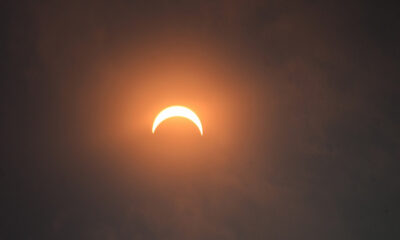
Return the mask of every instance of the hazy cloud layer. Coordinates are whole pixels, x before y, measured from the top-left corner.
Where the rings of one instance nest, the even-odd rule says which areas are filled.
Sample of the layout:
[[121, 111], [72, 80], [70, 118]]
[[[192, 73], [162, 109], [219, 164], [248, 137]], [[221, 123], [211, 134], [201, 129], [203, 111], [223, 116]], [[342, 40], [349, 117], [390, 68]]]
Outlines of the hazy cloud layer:
[[[7, 66], [3, 73], [5, 79], [2, 110], [5, 114], [4, 137], [5, 155], [1, 170], [4, 199], [1, 207], [3, 219], [0, 228], [0, 239], [360, 239], [395, 238], [400, 235], [398, 228], [399, 150], [399, 111], [397, 105], [399, 71], [398, 20], [392, 7], [361, 2], [267, 1], [179, 1], [135, 2], [74, 1], [62, 3], [35, 4], [30, 2], [5, 6], [4, 59]], [[204, 119], [205, 138], [184, 135], [192, 130], [188, 124], [172, 142], [167, 127], [163, 136], [151, 136], [149, 125], [156, 110], [168, 103], [184, 102], [194, 107]]]

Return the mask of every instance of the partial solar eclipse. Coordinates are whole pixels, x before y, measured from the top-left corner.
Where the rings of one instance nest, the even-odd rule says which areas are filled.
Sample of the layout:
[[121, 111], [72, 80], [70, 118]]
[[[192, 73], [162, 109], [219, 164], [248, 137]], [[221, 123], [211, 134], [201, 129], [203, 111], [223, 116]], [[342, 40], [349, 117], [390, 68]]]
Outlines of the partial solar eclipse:
[[193, 111], [186, 107], [182, 106], [170, 106], [161, 111], [156, 117], [153, 123], [152, 131], [154, 135], [154, 133], [157, 127], [165, 120], [174, 117], [182, 117], [190, 120], [196, 125], [199, 130], [201, 135], [203, 135], [203, 130], [201, 122], [199, 118]]

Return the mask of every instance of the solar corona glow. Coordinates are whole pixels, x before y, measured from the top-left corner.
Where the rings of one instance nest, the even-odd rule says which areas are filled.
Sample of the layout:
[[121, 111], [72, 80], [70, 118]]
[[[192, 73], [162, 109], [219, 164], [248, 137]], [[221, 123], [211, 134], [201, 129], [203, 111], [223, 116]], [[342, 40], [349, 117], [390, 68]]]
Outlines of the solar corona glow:
[[201, 135], [203, 135], [203, 130], [201, 122], [198, 116], [193, 111], [186, 107], [182, 106], [170, 106], [161, 111], [156, 117], [153, 123], [152, 131], [153, 135], [156, 129], [163, 121], [172, 117], [181, 117], [186, 118], [190, 120], [196, 125], [199, 130]]

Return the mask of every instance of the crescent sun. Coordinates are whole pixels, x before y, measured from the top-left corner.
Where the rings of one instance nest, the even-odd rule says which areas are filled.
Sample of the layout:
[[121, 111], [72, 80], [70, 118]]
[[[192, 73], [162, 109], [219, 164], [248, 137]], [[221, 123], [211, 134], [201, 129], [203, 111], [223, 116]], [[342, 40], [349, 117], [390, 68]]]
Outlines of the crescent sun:
[[186, 118], [190, 120], [196, 125], [199, 130], [201, 135], [203, 135], [203, 130], [201, 122], [198, 116], [193, 111], [186, 107], [182, 106], [170, 106], [161, 111], [156, 117], [153, 123], [152, 131], [153, 135], [155, 131], [158, 126], [165, 120], [172, 117], [181, 117]]

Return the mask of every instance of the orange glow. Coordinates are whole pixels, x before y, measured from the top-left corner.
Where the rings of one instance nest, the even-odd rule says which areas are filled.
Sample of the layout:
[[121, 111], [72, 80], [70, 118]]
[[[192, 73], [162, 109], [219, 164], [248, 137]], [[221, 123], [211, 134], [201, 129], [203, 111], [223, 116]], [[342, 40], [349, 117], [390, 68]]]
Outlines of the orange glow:
[[182, 106], [170, 106], [161, 111], [156, 117], [153, 123], [152, 131], [154, 135], [154, 133], [159, 124], [160, 124], [165, 120], [172, 117], [181, 117], [186, 118], [192, 121], [198, 128], [202, 136], [203, 134], [203, 130], [201, 122], [197, 115], [191, 110], [189, 108]]

